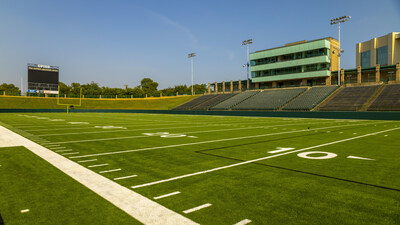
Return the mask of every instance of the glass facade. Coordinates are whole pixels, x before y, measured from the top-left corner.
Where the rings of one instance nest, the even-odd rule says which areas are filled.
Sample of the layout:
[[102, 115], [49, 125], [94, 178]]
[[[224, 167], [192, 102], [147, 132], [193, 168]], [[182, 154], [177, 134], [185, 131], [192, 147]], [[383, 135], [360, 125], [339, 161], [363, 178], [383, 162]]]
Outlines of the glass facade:
[[371, 66], [370, 59], [371, 56], [370, 51], [364, 51], [366, 52], [361, 52], [361, 67], [366, 68]]
[[377, 48], [376, 51], [376, 64], [385, 65], [389, 64], [388, 63], [388, 46], [382, 46], [384, 47]]
[[318, 64], [313, 64], [301, 66], [288, 67], [284, 68], [267, 70], [261, 71], [255, 71], [257, 72], [252, 71], [252, 78], [270, 76], [299, 73], [306, 72], [329, 70], [330, 64], [328, 63], [316, 63]]
[[279, 62], [284, 62], [292, 60], [308, 58], [319, 56], [329, 56], [329, 49], [325, 48], [319, 48], [321, 49], [317, 49], [306, 51], [289, 54], [276, 56], [264, 58], [257, 59], [255, 60], [251, 60], [251, 66], [254, 66], [267, 64]]

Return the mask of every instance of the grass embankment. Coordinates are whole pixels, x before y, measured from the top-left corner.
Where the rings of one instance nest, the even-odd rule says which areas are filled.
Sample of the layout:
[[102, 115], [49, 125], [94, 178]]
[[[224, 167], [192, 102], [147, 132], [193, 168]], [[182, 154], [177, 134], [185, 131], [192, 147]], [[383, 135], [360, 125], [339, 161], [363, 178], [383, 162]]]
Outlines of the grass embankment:
[[[4, 224], [111, 224], [140, 224], [140, 223], [113, 205], [96, 194], [23, 147], [12, 147], [8, 148], [0, 148], [0, 211]], [[29, 209], [29, 212], [20, 211]]]
[[[75, 109], [137, 109], [166, 110], [171, 109], [188, 101], [198, 96], [174, 96], [172, 97], [150, 98], [119, 99], [82, 99], [82, 105]], [[28, 97], [14, 96], [0, 96], [0, 109], [64, 109], [67, 107], [63, 105], [57, 105], [57, 98]], [[60, 103], [65, 104], [79, 104], [79, 99], [68, 99], [60, 98]]]

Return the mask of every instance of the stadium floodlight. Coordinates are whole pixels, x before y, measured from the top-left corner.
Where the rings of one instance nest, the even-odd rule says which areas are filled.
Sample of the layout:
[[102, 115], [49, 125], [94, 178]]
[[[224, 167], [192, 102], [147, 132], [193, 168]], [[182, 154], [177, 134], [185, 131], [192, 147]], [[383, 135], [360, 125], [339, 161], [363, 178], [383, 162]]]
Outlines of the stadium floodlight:
[[[338, 58], [338, 85], [340, 85], [340, 59], [341, 55], [344, 51], [345, 50], [341, 49], [340, 34], [340, 23], [343, 23], [348, 21], [351, 17], [352, 16], [344, 16], [337, 18], [329, 20], [331, 25], [338, 24], [338, 33], [339, 51], [337, 52]], [[333, 51], [333, 54], [335, 54], [335, 51]]]
[[245, 66], [247, 66], [247, 89], [249, 89], [249, 69], [250, 65], [249, 60], [249, 44], [253, 44], [253, 39], [247, 39], [249, 40], [242, 41], [242, 46], [245, 45], [247, 50], [246, 57], [246, 62]]
[[193, 81], [194, 77], [193, 73], [194, 75], [193, 68], [193, 59], [196, 55], [196, 53], [190, 53], [189, 55], [188, 53], [188, 58], [192, 59], [191, 60], [191, 83], [192, 83], [191, 87], [192, 85], [191, 90], [193, 96], [194, 94], [194, 89], [193, 84], [194, 86]]

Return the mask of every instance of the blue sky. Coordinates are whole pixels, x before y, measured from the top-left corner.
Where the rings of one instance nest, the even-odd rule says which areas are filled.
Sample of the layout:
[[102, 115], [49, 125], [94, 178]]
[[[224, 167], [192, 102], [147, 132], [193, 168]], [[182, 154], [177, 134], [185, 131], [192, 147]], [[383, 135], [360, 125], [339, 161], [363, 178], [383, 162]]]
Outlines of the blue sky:
[[70, 84], [72, 82], [86, 83], [94, 81], [102, 86], [121, 87], [126, 83], [131, 87], [139, 85], [141, 78], [149, 77], [160, 84], [160, 88], [191, 83], [190, 62], [186, 55], [191, 52], [197, 52], [194, 63], [195, 73], [195, 83], [219, 82], [246, 78], [246, 70], [242, 67], [246, 59], [245, 47], [241, 46], [241, 42], [252, 37], [255, 43], [250, 46], [250, 52], [275, 47], [301, 40], [311, 40], [329, 36], [337, 38], [337, 26], [329, 25], [330, 19], [345, 15], [353, 16], [349, 22], [342, 24], [342, 47], [345, 51], [342, 57], [342, 67], [347, 68], [355, 68], [355, 44], [392, 32], [400, 32], [400, 0], [305, 0], [223, 1], [215, 0], [211, 1], [171, 0], [167, 1], [103, 0], [94, 1], [90, 0], [0, 0], [0, 82], [13, 83], [19, 86], [21, 76], [27, 81], [26, 63], [35, 63], [60, 66], [60, 81]]

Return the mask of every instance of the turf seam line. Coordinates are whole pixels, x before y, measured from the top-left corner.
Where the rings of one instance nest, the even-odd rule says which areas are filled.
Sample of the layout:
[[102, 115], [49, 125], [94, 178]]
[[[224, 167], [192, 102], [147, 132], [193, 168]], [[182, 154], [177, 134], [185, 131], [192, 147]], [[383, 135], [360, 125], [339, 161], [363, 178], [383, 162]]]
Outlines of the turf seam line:
[[211, 169], [197, 172], [189, 174], [178, 176], [166, 179], [151, 182], [139, 185], [131, 186], [132, 189], [149, 186], [161, 183], [163, 183], [180, 179], [207, 173], [217, 171], [224, 169], [230, 168], [243, 165], [248, 164], [267, 159], [276, 157], [293, 153], [307, 150], [321, 147], [330, 145], [361, 138], [386, 132], [387, 132], [400, 129], [400, 128], [393, 128], [391, 129], [385, 130], [377, 132], [367, 134], [355, 137], [344, 139], [337, 141], [327, 143], [309, 147], [304, 148], [292, 151], [282, 153], [264, 157], [246, 161], [241, 162], [224, 166], [218, 167]]

